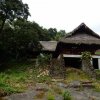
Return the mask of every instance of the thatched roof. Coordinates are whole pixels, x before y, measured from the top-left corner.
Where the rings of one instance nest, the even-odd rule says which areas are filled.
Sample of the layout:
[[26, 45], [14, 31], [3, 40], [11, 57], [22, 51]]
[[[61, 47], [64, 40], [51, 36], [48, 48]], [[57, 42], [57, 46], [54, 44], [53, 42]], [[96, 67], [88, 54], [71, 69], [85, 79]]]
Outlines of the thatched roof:
[[59, 42], [66, 43], [79, 44], [99, 44], [100, 46], [100, 36], [94, 32], [88, 27], [83, 23], [81, 24], [71, 32], [67, 34], [66, 35], [66, 36], [62, 38]]
[[55, 51], [59, 44], [60, 46], [60, 43], [73, 44], [85, 44], [89, 45], [93, 44], [100, 45], [100, 36], [94, 32], [88, 27], [83, 23], [81, 24], [71, 32], [67, 34], [66, 35], [66, 36], [62, 38], [62, 39], [57, 42], [58, 41], [40, 41], [41, 47], [42, 45], [42, 50], [45, 51]]
[[40, 41], [41, 47], [42, 45], [42, 50], [45, 51], [55, 51], [57, 45], [57, 41]]

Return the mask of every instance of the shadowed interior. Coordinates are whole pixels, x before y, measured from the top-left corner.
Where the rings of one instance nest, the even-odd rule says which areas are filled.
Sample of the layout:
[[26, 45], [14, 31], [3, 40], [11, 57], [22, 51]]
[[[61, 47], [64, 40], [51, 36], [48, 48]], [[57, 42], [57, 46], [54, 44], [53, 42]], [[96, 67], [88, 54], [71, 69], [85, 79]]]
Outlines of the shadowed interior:
[[93, 58], [93, 67], [96, 69], [98, 69], [98, 59], [97, 58]]
[[65, 62], [65, 66], [68, 67], [81, 68], [82, 64], [81, 63], [81, 59], [79, 58], [70, 57], [66, 57], [64, 58]]

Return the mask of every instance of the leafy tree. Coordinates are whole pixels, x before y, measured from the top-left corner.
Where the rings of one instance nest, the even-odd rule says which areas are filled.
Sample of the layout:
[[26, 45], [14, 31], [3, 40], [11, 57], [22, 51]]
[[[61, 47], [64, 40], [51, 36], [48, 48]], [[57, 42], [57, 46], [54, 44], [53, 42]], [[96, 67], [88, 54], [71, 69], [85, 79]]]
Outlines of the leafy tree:
[[[1, 65], [7, 61], [9, 59], [10, 55], [8, 55], [12, 53], [10, 53], [13, 46], [12, 47], [13, 40], [12, 42], [13, 37], [12, 39], [13, 34], [13, 30], [11, 29], [7, 23], [6, 23], [4, 27], [4, 29], [2, 33], [4, 34], [4, 38], [3, 42], [4, 41], [2, 45], [2, 40], [0, 38], [0, 56], [1, 54], [0, 59], [0, 65]], [[0, 35], [1, 35], [1, 34], [0, 33]]]
[[38, 50], [42, 47], [39, 45], [39, 41], [46, 40], [50, 40], [48, 36], [48, 34], [46, 30], [41, 27], [35, 22], [33, 22], [27, 21], [23, 19], [19, 19], [15, 21], [14, 20], [13, 26], [14, 24], [13, 32], [14, 30], [14, 42], [16, 46], [17, 47], [14, 47], [15, 54], [17, 54], [16, 57], [17, 58], [18, 56], [23, 54], [24, 58], [25, 56], [26, 54], [27, 56], [27, 51], [32, 51], [30, 52]]
[[23, 4], [22, 0], [1, 0], [5, 2], [0, 2], [0, 56], [1, 54], [0, 58], [0, 62], [1, 62], [0, 64], [8, 59], [13, 53], [12, 53], [15, 46], [15, 43], [14, 40], [15, 42], [13, 26], [11, 26], [14, 20], [20, 19], [21, 18], [26, 20], [30, 14], [29, 11], [28, 5], [27, 4]]
[[53, 38], [58, 41], [59, 40], [66, 35], [66, 34], [65, 30], [62, 30], [58, 31], [55, 37]]
[[57, 40], [57, 42], [60, 38], [65, 36], [66, 34], [65, 30], [56, 31], [58, 30], [55, 28], [51, 28], [49, 29], [48, 30], [48, 34], [51, 40]]
[[51, 40], [55, 40], [54, 39], [57, 33], [57, 29], [55, 28], [49, 28], [48, 31], [49, 37], [50, 35]]
[[0, 19], [2, 22], [0, 30], [0, 34], [2, 32], [5, 22], [8, 22], [10, 25], [14, 19], [22, 18], [27, 19], [30, 14], [29, 11], [28, 5], [23, 3], [22, 0], [4, 0], [4, 2], [0, 2]]
[[29, 54], [29, 52], [31, 52], [39, 50], [41, 48], [39, 44], [39, 41], [59, 40], [61, 37], [65, 35], [65, 31], [63, 30], [59, 31], [58, 32], [56, 28], [45, 29], [35, 22], [33, 22], [27, 21], [28, 16], [30, 15], [28, 5], [23, 3], [22, 0], [4, 0], [4, 2], [0, 2], [0, 62], [1, 60], [0, 64], [7, 59], [11, 58], [11, 59], [15, 58], [18, 59], [24, 57], [24, 58], [28, 56]]

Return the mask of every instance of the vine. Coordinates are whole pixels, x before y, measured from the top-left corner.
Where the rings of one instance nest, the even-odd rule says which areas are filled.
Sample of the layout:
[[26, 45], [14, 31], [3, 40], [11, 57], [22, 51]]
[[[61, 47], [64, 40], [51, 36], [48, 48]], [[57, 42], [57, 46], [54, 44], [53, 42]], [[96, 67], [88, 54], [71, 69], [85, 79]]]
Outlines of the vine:
[[86, 51], [84, 52], [82, 52], [81, 55], [82, 55], [81, 58], [83, 60], [91, 60], [92, 56], [90, 52]]
[[91, 59], [92, 57], [91, 52], [85, 51], [86, 52], [82, 52], [82, 57], [81, 55], [82, 63], [82, 70], [85, 72], [91, 77], [95, 79], [96, 78], [96, 74], [93, 66], [91, 63]]

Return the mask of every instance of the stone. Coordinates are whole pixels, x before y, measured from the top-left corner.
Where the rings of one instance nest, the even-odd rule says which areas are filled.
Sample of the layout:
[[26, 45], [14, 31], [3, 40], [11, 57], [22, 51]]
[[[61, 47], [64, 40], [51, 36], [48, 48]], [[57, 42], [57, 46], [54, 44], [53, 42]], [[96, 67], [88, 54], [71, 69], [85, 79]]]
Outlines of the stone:
[[81, 86], [81, 82], [79, 81], [72, 81], [69, 85], [69, 87], [72, 87], [77, 88]]
[[60, 87], [65, 88], [69, 87], [68, 86], [67, 84], [61, 83], [56, 84]]
[[37, 91], [48, 91], [48, 86], [45, 84], [41, 83], [37, 83], [35, 89]]

